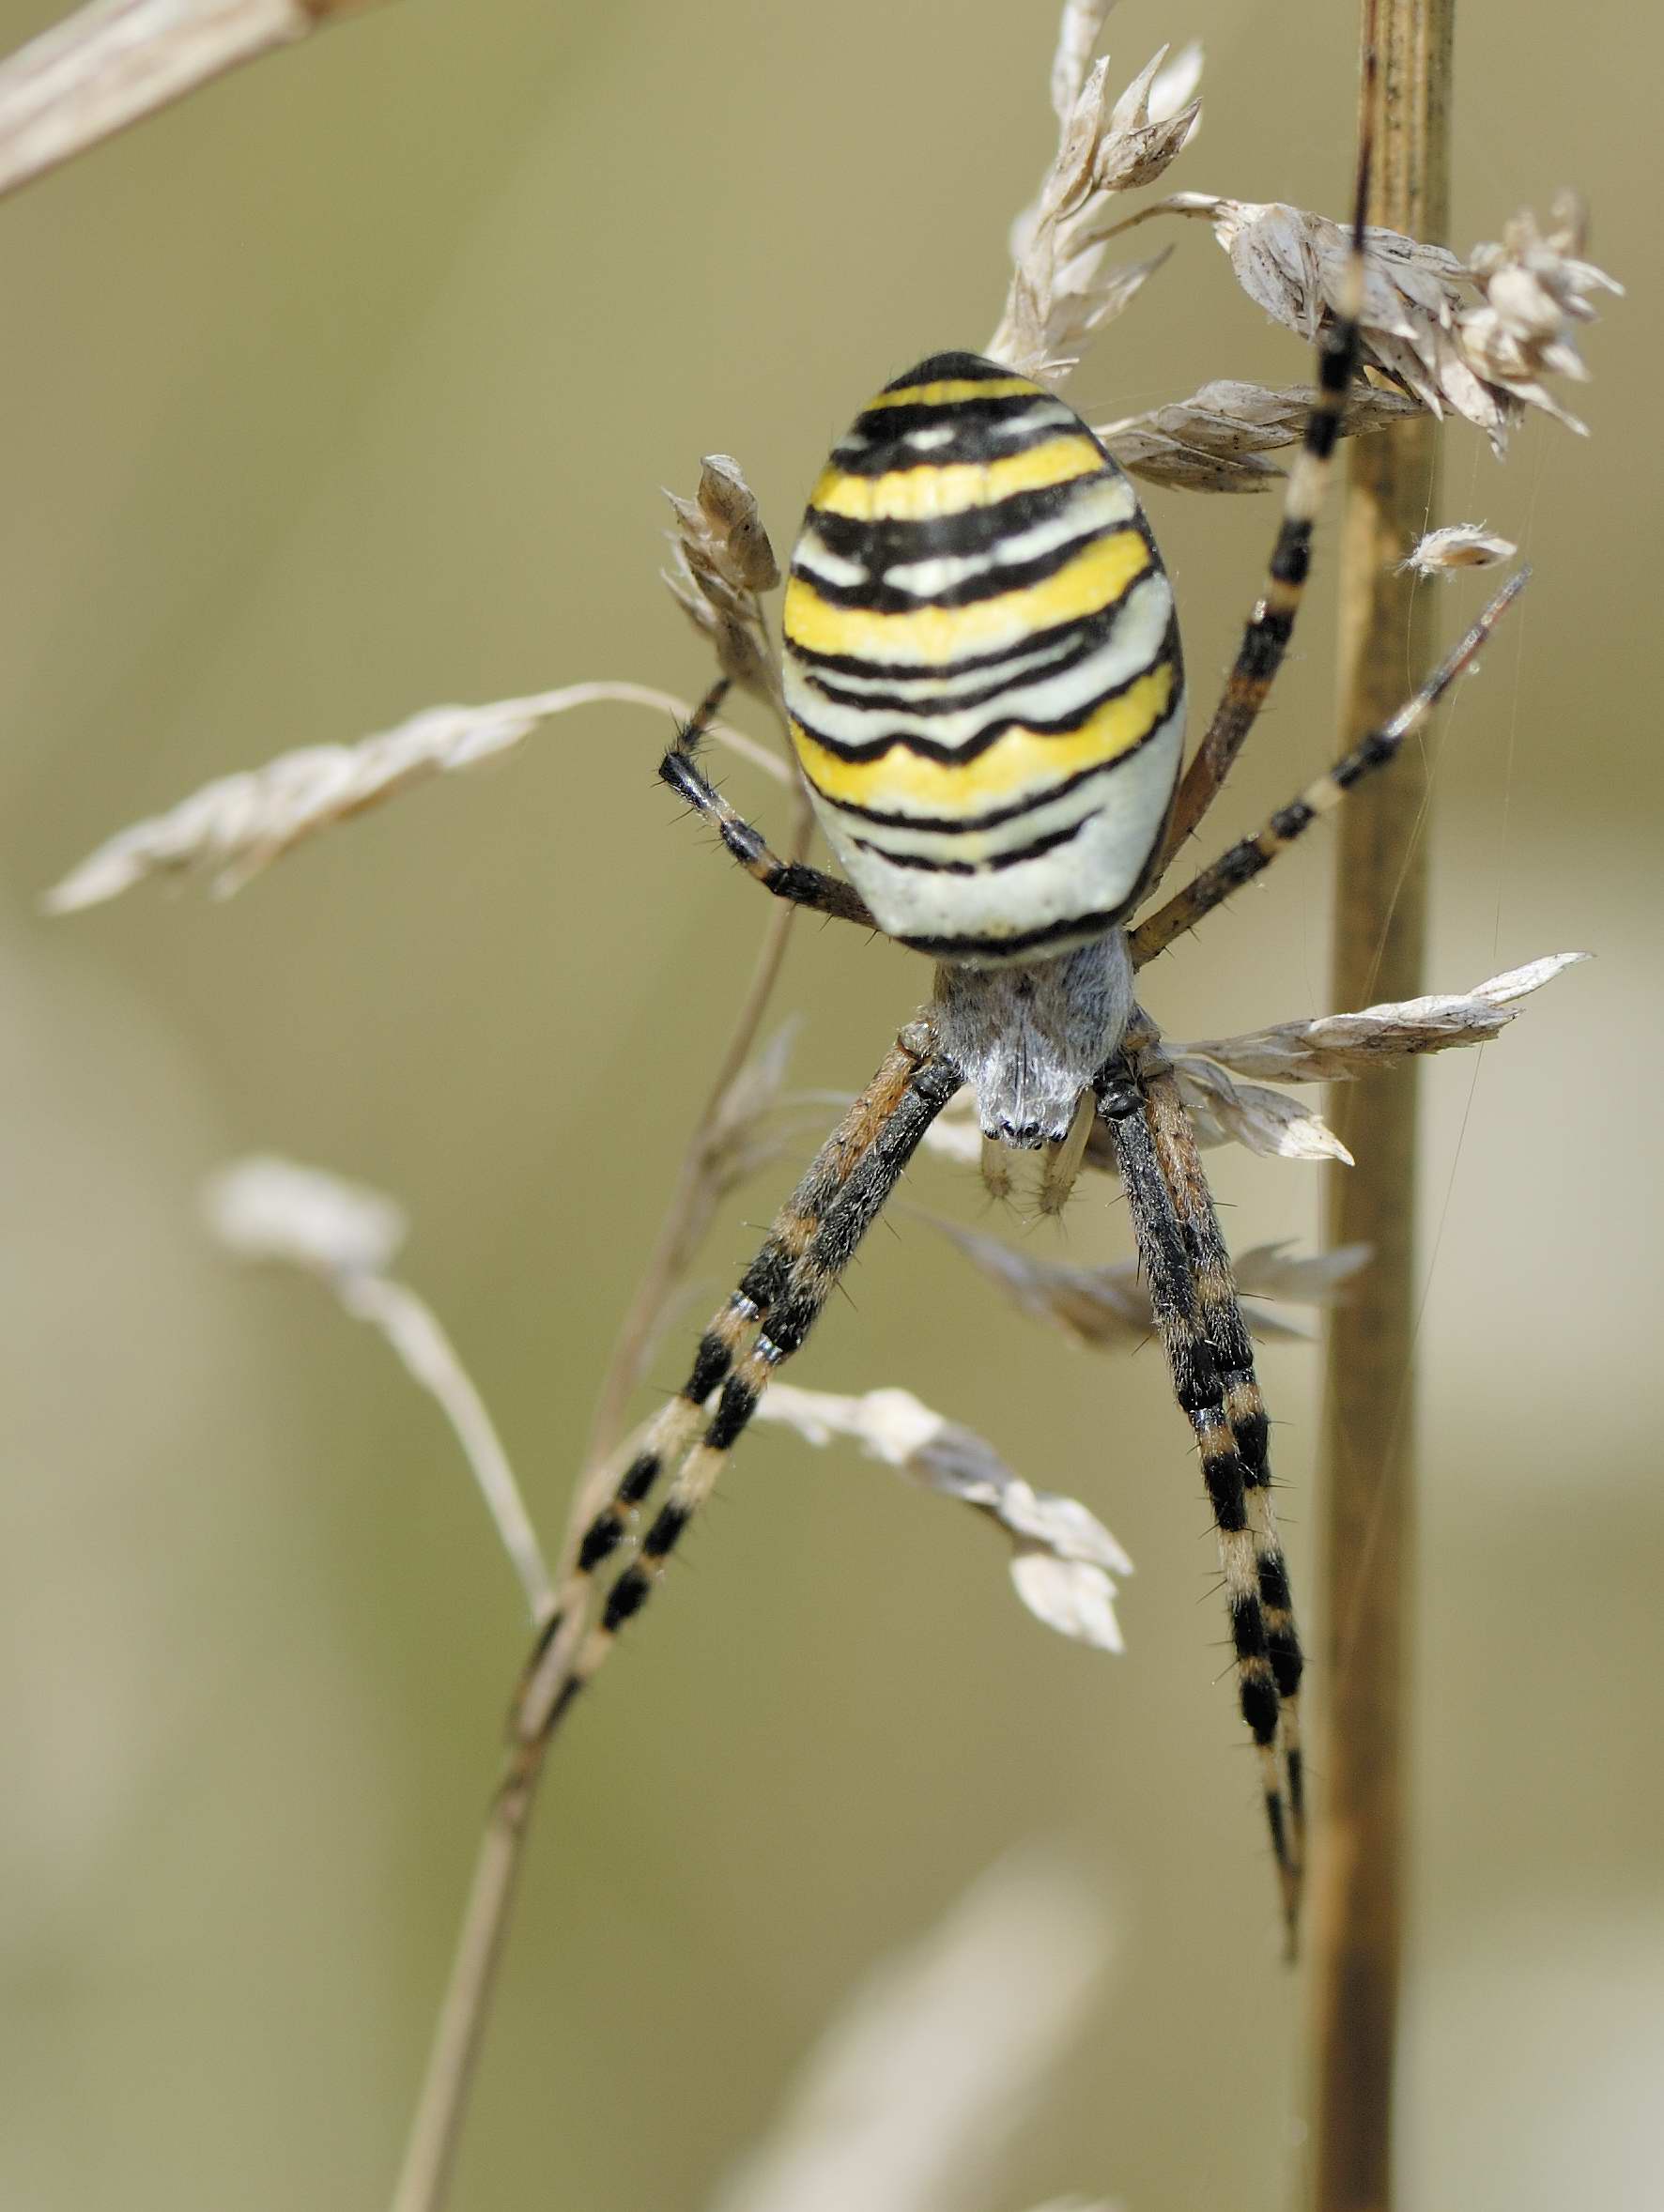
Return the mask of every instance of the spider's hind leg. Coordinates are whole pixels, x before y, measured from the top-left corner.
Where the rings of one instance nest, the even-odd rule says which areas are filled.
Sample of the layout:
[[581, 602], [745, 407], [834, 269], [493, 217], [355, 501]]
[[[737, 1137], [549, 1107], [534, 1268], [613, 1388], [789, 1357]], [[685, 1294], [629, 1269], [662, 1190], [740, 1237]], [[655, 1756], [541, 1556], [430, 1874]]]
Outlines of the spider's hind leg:
[[876, 930], [873, 915], [853, 887], [834, 876], [796, 860], [781, 860], [756, 828], [745, 820], [711, 782], [700, 762], [700, 747], [730, 688], [730, 680], [723, 676], [705, 693], [689, 722], [679, 728], [658, 768], [659, 777], [715, 826], [728, 853], [775, 898]]
[[1272, 1644], [1281, 1623], [1267, 1603], [1259, 1522], [1264, 1462], [1239, 1437], [1232, 1414], [1232, 1401], [1248, 1426], [1249, 1400], [1242, 1394], [1240, 1375], [1228, 1375], [1210, 1332], [1211, 1305], [1198, 1286], [1193, 1257], [1195, 1241], [1168, 1181], [1158, 1134], [1163, 1117], [1148, 1099], [1148, 1084], [1160, 1083], [1161, 1067], [1152, 1064], [1153, 1032], [1145, 1028], [1106, 1065], [1096, 1083], [1100, 1116], [1109, 1128], [1174, 1390], [1195, 1437], [1217, 1534], [1229, 1615], [1240, 1707], [1256, 1746], [1266, 1813], [1290, 1949], [1300, 1909], [1301, 1871], [1281, 1758], [1279, 1671], [1287, 1671]]
[[1271, 1494], [1270, 1423], [1255, 1369], [1252, 1344], [1236, 1289], [1231, 1263], [1201, 1160], [1194, 1129], [1170, 1064], [1152, 1048], [1139, 1054], [1139, 1070], [1154, 1148], [1185, 1241], [1195, 1298], [1196, 1318], [1218, 1361], [1227, 1417], [1242, 1465], [1245, 1505], [1254, 1544], [1267, 1651], [1280, 1702], [1280, 1738], [1285, 1764], [1292, 1856], [1298, 1880], [1305, 1858], [1305, 1809], [1299, 1699], [1303, 1663], [1287, 1566]]
[[[583, 1536], [552, 1627], [545, 1635], [518, 1700], [515, 1725], [523, 1743], [541, 1743], [597, 1670], [624, 1624], [646, 1604], [689, 1522], [706, 1500], [776, 1367], [799, 1349], [868, 1228], [889, 1196], [927, 1129], [963, 1081], [927, 1015], [908, 1026], [782, 1208], [741, 1285], [702, 1334], [687, 1380], [655, 1418], [610, 1498], [593, 1517]], [[612, 1582], [590, 1625], [601, 1572], [625, 1541], [635, 1516], [668, 1471], [672, 1479], [632, 1559]]]

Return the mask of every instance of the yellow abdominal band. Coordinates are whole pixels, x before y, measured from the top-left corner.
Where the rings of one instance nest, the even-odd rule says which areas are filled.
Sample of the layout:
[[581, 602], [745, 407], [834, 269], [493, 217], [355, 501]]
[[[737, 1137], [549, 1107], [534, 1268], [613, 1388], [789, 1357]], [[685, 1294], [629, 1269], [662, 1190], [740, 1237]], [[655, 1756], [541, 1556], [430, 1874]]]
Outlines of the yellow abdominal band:
[[824, 471], [810, 497], [810, 512], [862, 520], [924, 520], [997, 502], [1018, 493], [1042, 489], [1104, 469], [1104, 453], [1088, 435], [1063, 435], [1027, 451], [982, 462], [935, 466], [927, 462], [871, 477], [846, 472], [834, 463]]
[[884, 812], [914, 811], [945, 819], [975, 815], [1003, 801], [1114, 760], [1134, 749], [1165, 717], [1175, 696], [1176, 668], [1165, 659], [1102, 706], [1076, 730], [1051, 735], [1016, 726], [1008, 730], [976, 759], [940, 760], [919, 756], [900, 739], [873, 759], [849, 762], [829, 750], [793, 721], [793, 738], [805, 776], [824, 798]]
[[998, 651], [1056, 626], [1098, 613], [1116, 603], [1152, 563], [1148, 545], [1138, 530], [1130, 527], [1089, 542], [1080, 554], [1040, 583], [959, 607], [925, 606], [894, 614], [838, 606], [821, 596], [805, 577], [793, 574], [788, 586], [782, 621], [790, 644], [809, 653], [888, 664], [915, 664], [924, 670], [970, 655]]

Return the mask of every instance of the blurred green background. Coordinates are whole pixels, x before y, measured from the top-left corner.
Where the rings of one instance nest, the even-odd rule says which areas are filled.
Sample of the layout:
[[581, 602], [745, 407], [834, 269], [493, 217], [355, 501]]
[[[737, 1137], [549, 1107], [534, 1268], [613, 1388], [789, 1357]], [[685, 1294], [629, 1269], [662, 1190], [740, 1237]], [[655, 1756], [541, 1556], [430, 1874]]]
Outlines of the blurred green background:
[[[39, 918], [40, 891], [97, 840], [210, 777], [439, 701], [630, 676], [690, 693], [706, 681], [698, 644], [657, 584], [660, 485], [690, 488], [702, 452], [742, 457], [781, 545], [829, 441], [870, 391], [925, 351], [981, 342], [996, 321], [1006, 237], [1050, 146], [1050, 0], [853, 0], [835, 9], [411, 2], [260, 64], [1, 206], [5, 804], [0, 2199], [11, 2212], [366, 2205], [396, 2163], [520, 1654], [516, 1594], [447, 1438], [377, 1344], [301, 1283], [238, 1276], [205, 1247], [193, 1214], [202, 1175], [227, 1155], [270, 1146], [397, 1193], [412, 1209], [408, 1272], [445, 1315], [552, 1541], [602, 1366], [760, 928], [760, 902], [654, 784], [655, 717], [608, 708], [549, 728], [497, 770], [399, 799], [223, 905], [151, 891], [71, 921]], [[1152, 1353], [1114, 1364], [1010, 1316], [924, 1227], [878, 1234], [795, 1378], [836, 1390], [895, 1383], [980, 1430], [1037, 1483], [1078, 1492], [1138, 1564], [1117, 1661], [1051, 1637], [1012, 1602], [994, 1546], [941, 1502], [772, 1429], [747, 1446], [665, 1598], [573, 1724], [534, 1839], [523, 1907], [466, 2147], [458, 2206], [697, 2207], [766, 2123], [802, 2053], [873, 1959], [917, 1934], [1002, 1851], [1061, 1836], [1102, 1890], [1115, 1964], [1093, 2017], [1002, 2174], [964, 2212], [1111, 2192], [1139, 2212], [1288, 2204], [1305, 2163], [1301, 1983], [1278, 1969], [1271, 1882], [1219, 1633], [1209, 1538], [1186, 1440]], [[1455, 244], [1569, 181], [1589, 195], [1595, 255], [1632, 288], [1591, 337], [1588, 442], [1533, 422], [1502, 469], [1460, 425], [1447, 441], [1445, 518], [1485, 520], [1522, 542], [1537, 581], [1447, 724], [1433, 829], [1433, 984], [1452, 989], [1563, 946], [1598, 957], [1483, 1054], [1427, 1066], [1423, 1200], [1424, 1546], [1403, 2135], [1407, 2204], [1656, 2205], [1664, 2188], [1657, 1560], [1657, 445], [1651, 392], [1660, 330], [1652, 195], [1664, 23], [1612, 0], [1547, 16], [1466, 0], [1458, 25]], [[1205, 128], [1174, 185], [1345, 210], [1351, 163], [1355, 11], [1125, 0], [1109, 31], [1119, 80], [1167, 38], [1207, 43]], [[1170, 266], [1089, 359], [1070, 393], [1091, 418], [1174, 399], [1214, 376], [1305, 374], [1300, 346], [1238, 295], [1222, 254], [1190, 225]], [[1315, 838], [1163, 969], [1151, 1004], [1182, 1038], [1326, 1009], [1327, 852]], [[809, 1013], [793, 1080], [853, 1089], [926, 983], [922, 964], [835, 932], [802, 929], [778, 999]], [[1152, 494], [1199, 693], [1221, 669], [1261, 564], [1271, 503]], [[1333, 601], [1325, 584], [1220, 834], [1256, 820], [1330, 753]], [[1266, 1354], [1297, 1568], [1315, 1537], [1316, 1354]], [[1236, 1242], [1311, 1237], [1318, 1171], [1217, 1157]], [[791, 1180], [784, 1167], [723, 1211], [686, 1305], [691, 1327]], [[1101, 1184], [1071, 1211], [1076, 1257], [1128, 1250], [1124, 1219]], [[939, 1161], [910, 1195], [976, 1218], [968, 1178]], [[8, 51], [58, 11], [0, 4]]]

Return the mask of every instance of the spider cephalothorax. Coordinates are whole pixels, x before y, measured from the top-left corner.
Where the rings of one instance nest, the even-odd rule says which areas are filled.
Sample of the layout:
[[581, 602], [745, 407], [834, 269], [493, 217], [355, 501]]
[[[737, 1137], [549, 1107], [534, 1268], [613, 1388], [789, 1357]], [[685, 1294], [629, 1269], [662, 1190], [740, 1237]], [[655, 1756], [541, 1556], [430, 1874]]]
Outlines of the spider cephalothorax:
[[[699, 748], [729, 686], [717, 683], [665, 757], [660, 774], [718, 829], [726, 850], [776, 896], [885, 934], [936, 960], [935, 989], [807, 1172], [732, 1298], [706, 1328], [689, 1373], [586, 1531], [546, 1650], [556, 1655], [551, 1726], [646, 1599], [779, 1364], [796, 1351], [933, 1119], [961, 1087], [975, 1090], [991, 1188], [1005, 1189], [1007, 1150], [1044, 1147], [1041, 1207], [1061, 1207], [1097, 1120], [1118, 1167], [1176, 1394], [1194, 1433], [1217, 1529], [1240, 1708], [1256, 1747], [1287, 1928], [1295, 1927], [1303, 1856], [1303, 1793], [1298, 1704], [1302, 1661], [1270, 1494], [1269, 1422], [1194, 1130], [1155, 1027], [1134, 998], [1134, 971], [1252, 877], [1417, 729], [1485, 637], [1518, 578], [1399, 715], [1139, 924], [1131, 917], [1222, 784], [1283, 658], [1306, 575], [1311, 530], [1355, 363], [1364, 255], [1361, 215], [1354, 227], [1350, 309], [1323, 331], [1318, 383], [1269, 570], [1220, 703], [1182, 780], [1183, 678], [1170, 586], [1131, 484], [1081, 419], [1045, 388], [978, 355], [937, 354], [888, 386], [859, 415], [815, 484], [792, 564], [784, 608], [784, 696], [794, 748], [820, 822], [850, 881], [777, 856], [706, 778]], [[626, 1541], [636, 1513], [668, 1474], [665, 1498], [586, 1629], [590, 1588]]]
[[1046, 960], [984, 967], [944, 963], [937, 972], [933, 1003], [947, 1048], [976, 1095], [980, 1127], [989, 1143], [1024, 1150], [1064, 1141], [1093, 1079], [1124, 1036], [1133, 1009], [1132, 971], [1124, 935], [1117, 927], [1069, 953]]

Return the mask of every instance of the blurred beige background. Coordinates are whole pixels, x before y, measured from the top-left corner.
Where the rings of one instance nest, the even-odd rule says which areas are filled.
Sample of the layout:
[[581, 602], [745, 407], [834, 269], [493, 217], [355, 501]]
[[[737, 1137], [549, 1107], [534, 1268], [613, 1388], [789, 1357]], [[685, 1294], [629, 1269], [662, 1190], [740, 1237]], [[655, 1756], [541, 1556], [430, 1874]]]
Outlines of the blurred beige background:
[[[617, 1318], [754, 945], [760, 907], [653, 783], [653, 715], [600, 711], [550, 728], [495, 771], [405, 798], [282, 865], [228, 906], [150, 892], [70, 922], [38, 917], [37, 895], [95, 841], [217, 774], [440, 700], [621, 675], [693, 692], [706, 669], [656, 581], [664, 484], [713, 448], [744, 459], [781, 544], [825, 447], [869, 392], [926, 350], [979, 344], [998, 315], [1009, 223], [1050, 148], [1050, 0], [853, 0], [835, 9], [412, 1], [259, 65], [0, 207], [6, 340], [0, 1051], [6, 1095], [0, 1619], [8, 1813], [0, 1824], [0, 2199], [10, 2212], [365, 2206], [391, 2184], [521, 1647], [515, 1591], [446, 1437], [378, 1347], [304, 1284], [234, 1274], [204, 1247], [193, 1207], [199, 1178], [225, 1155], [272, 1146], [396, 1192], [414, 1211], [408, 1271], [452, 1323], [552, 1541]], [[770, 1429], [748, 1441], [711, 1526], [574, 1727], [541, 1820], [458, 2189], [458, 2205], [644, 2212], [708, 2202], [821, 2027], [871, 1962], [948, 1909], [1010, 1846], [1061, 1836], [1100, 1891], [1115, 1935], [1109, 1980], [1072, 2058], [970, 2212], [1010, 2212], [1071, 2189], [1142, 2212], [1288, 2203], [1303, 2165], [1299, 1985], [1277, 1967], [1272, 1892], [1218, 1643], [1205, 1510], [1157, 1360], [1112, 1365], [1019, 1322], [916, 1220], [876, 1237], [797, 1378], [830, 1390], [901, 1383], [983, 1432], [1037, 1483], [1078, 1491], [1138, 1564], [1122, 1607], [1129, 1650], [1112, 1661], [1048, 1636], [1012, 1602], [994, 1546], [938, 1502]], [[1664, 24], [1614, 0], [1542, 17], [1471, 0], [1460, 12], [1455, 244], [1568, 181], [1589, 195], [1595, 256], [1632, 288], [1589, 340], [1593, 438], [1535, 422], [1502, 468], [1459, 432], [1449, 438], [1445, 517], [1488, 520], [1529, 550], [1538, 577], [1447, 726], [1434, 833], [1434, 983], [1451, 988], [1568, 946], [1596, 951], [1481, 1057], [1453, 1054], [1425, 1074], [1425, 1375], [1413, 1934], [1403, 2107], [1406, 2204], [1639, 2212], [1664, 2189], [1656, 2104], [1664, 1964], [1657, 1571], [1657, 442], [1650, 402], [1660, 333], [1653, 155]], [[1207, 42], [1206, 129], [1171, 182], [1343, 212], [1351, 171], [1352, 8], [1126, 0], [1110, 25], [1123, 81], [1164, 38]], [[1306, 373], [1200, 229], [1105, 340], [1071, 392], [1088, 415], [1161, 404], [1210, 376]], [[1215, 1033], [1325, 1008], [1326, 863], [1321, 838], [1163, 967], [1155, 1008], [1174, 1035]], [[921, 966], [812, 927], [800, 931], [779, 1005], [811, 1011], [795, 1081], [853, 1088], [923, 985]], [[1224, 665], [1273, 522], [1270, 503], [1152, 495], [1199, 688]], [[1321, 589], [1272, 714], [1221, 818], [1235, 834], [1331, 750], [1332, 601]], [[1309, 1586], [1315, 1353], [1265, 1358], [1299, 1564]], [[1220, 1159], [1239, 1244], [1313, 1233], [1317, 1171]], [[791, 1171], [730, 1204], [701, 1259], [689, 1324], [747, 1255]], [[1120, 1210], [1093, 1188], [1070, 1218], [1067, 1250], [1119, 1255]], [[927, 1164], [910, 1195], [976, 1218], [953, 1170]], [[58, 11], [0, 3], [0, 44], [25, 38]]]

